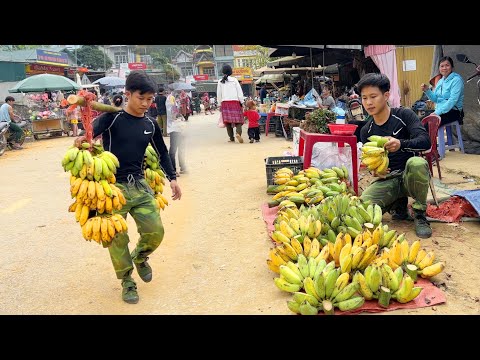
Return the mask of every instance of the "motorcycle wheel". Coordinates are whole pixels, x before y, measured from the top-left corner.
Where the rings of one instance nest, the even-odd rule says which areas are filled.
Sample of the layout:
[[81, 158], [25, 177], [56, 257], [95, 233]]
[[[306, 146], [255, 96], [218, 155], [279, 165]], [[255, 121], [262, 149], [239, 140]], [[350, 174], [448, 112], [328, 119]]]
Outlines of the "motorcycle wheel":
[[2, 156], [6, 150], [7, 146], [7, 141], [5, 137], [5, 134], [0, 134], [0, 156]]

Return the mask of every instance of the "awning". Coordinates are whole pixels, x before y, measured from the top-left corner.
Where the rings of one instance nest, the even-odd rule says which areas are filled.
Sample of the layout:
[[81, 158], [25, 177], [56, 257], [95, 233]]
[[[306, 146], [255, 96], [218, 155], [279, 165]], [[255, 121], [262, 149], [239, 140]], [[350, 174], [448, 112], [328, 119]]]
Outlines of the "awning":
[[362, 45], [260, 45], [262, 46], [272, 48], [269, 54], [269, 57], [290, 56], [294, 53], [298, 56], [310, 56], [310, 48], [313, 55], [322, 53], [326, 49], [352, 50], [362, 50]]
[[295, 64], [301, 59], [305, 57], [303, 56], [287, 56], [276, 60], [268, 62], [267, 65], [268, 66], [272, 67], [273, 66], [277, 67], [280, 66], [286, 66], [290, 65]]
[[265, 74], [255, 81], [255, 84], [259, 84], [268, 83], [272, 84], [273, 83], [283, 82], [285, 79], [285, 75], [281, 74], [283, 73], [278, 73], [276, 74]]

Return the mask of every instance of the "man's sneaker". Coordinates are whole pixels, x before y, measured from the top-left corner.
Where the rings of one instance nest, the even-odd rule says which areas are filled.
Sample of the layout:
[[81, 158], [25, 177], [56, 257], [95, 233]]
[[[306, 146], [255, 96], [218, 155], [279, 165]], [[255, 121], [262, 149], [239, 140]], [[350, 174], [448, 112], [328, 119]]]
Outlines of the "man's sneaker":
[[243, 143], [243, 139], [240, 134], [236, 134], [236, 139], [237, 139], [239, 143]]
[[146, 282], [150, 282], [152, 279], [152, 269], [148, 263], [148, 261], [147, 263], [148, 257], [141, 262], [137, 262], [134, 258], [133, 261], [136, 267], [138, 274], [143, 281]]
[[427, 238], [431, 237], [432, 233], [432, 230], [429, 223], [426, 218], [425, 213], [426, 212], [419, 212], [415, 211], [415, 220], [414, 218], [416, 235], [421, 238]]
[[130, 304], [134, 304], [138, 303], [139, 299], [138, 293], [137, 290], [136, 283], [130, 278], [131, 279], [126, 279], [122, 280], [122, 300]]
[[12, 143], [11, 146], [13, 149], [17, 150], [21, 150], [24, 148], [18, 144], [14, 143]]

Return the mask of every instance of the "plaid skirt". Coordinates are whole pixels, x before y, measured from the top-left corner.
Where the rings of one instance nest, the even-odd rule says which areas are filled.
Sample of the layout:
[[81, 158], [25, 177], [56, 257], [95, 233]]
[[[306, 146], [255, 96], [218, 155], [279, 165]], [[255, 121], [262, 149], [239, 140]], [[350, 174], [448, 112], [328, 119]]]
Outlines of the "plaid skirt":
[[224, 124], [225, 123], [239, 123], [244, 124], [244, 120], [243, 111], [241, 105], [239, 101], [222, 101], [221, 106], [222, 115]]

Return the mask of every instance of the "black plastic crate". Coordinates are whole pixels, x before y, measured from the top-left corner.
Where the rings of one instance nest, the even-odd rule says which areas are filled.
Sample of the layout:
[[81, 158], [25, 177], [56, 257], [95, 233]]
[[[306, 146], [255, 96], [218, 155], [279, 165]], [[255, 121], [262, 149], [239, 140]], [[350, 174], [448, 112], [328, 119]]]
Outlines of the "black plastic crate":
[[295, 173], [296, 173], [303, 169], [303, 156], [282, 156], [280, 157], [267, 157], [265, 160], [267, 181], [267, 185], [274, 185], [273, 177], [275, 173], [278, 169], [286, 167], [290, 169]]

